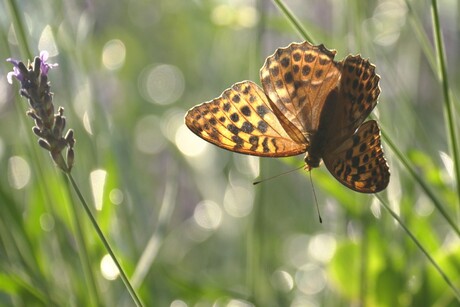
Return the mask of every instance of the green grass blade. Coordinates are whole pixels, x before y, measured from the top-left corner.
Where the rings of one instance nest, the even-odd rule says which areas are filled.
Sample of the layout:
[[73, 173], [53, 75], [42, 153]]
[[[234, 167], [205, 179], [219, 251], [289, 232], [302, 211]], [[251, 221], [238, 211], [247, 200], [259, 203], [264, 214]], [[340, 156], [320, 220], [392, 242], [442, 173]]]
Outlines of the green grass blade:
[[275, 3], [283, 13], [289, 21], [290, 21], [294, 28], [300, 35], [302, 37], [306, 40], [313, 43], [315, 41], [314, 40], [310, 34], [304, 29], [300, 22], [292, 13], [289, 9], [284, 3], [283, 1], [279, 0], [274, 0]]
[[458, 301], [460, 302], [460, 291], [456, 288], [454, 284], [437, 263], [431, 256], [430, 254], [422, 245], [418, 240], [406, 226], [396, 213], [392, 210], [379, 194], [375, 194], [375, 195], [382, 205], [392, 216], [398, 223], [402, 227], [405, 232], [411, 239], [416, 245], [419, 249], [426, 257], [433, 266], [435, 268], [451, 289], [455, 295]]
[[119, 271], [121, 278], [132, 298], [136, 305], [137, 306], [143, 306], [140, 299], [137, 294], [130, 282], [119, 261], [118, 260], [109, 243], [105, 237], [97, 222], [92, 213], [77, 184], [70, 173], [68, 173], [67, 176], [83, 207], [91, 223], [99, 238], [103, 244], [105, 248], [112, 258], [113, 261]]
[[418, 183], [425, 193], [430, 199], [434, 205], [459, 237], [460, 237], [460, 230], [455, 222], [444, 208], [440, 200], [432, 189], [417, 173], [415, 169], [404, 155], [382, 129], [381, 133], [386, 145], [389, 147], [409, 174], [411, 175], [412, 179]]
[[26, 37], [25, 30], [25, 24], [18, 8], [17, 2], [13, 0], [5, 0], [8, 10], [10, 16], [14, 27], [17, 40], [19, 45], [22, 52], [22, 58], [32, 58], [32, 54], [29, 47], [28, 41]]
[[449, 82], [447, 72], [444, 45], [442, 37], [441, 28], [439, 17], [437, 1], [436, 0], [432, 0], [432, 21], [433, 25], [437, 59], [444, 100], [444, 108], [446, 120], [447, 130], [453, 163], [454, 165], [454, 171], [456, 182], [456, 187], [458, 199], [457, 204], [460, 199], [460, 161], [458, 140], [456, 123], [455, 122], [454, 108], [451, 96]]

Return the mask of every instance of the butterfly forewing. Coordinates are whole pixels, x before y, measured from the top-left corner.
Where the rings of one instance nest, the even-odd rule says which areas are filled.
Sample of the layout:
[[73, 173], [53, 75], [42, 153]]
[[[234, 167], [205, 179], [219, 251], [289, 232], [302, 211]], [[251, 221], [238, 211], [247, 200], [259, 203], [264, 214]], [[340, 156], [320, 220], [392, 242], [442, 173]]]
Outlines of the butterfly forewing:
[[344, 142], [339, 147], [324, 154], [323, 159], [325, 165], [338, 181], [353, 190], [364, 193], [376, 193], [386, 188], [389, 182], [390, 175], [388, 166], [384, 157], [380, 139], [380, 130], [376, 121], [370, 120], [361, 125], [355, 134]]
[[268, 57], [260, 72], [263, 88], [272, 103], [275, 114], [286, 120], [280, 120], [286, 130], [293, 139], [308, 143], [310, 135], [316, 132], [318, 128], [320, 114], [328, 93], [337, 86], [340, 76], [339, 64], [333, 61], [336, 51], [330, 51], [322, 45], [314, 46], [307, 43], [297, 44], [293, 43], [286, 48], [279, 48], [272, 56]]
[[306, 151], [306, 145], [294, 142], [284, 130], [271, 108], [267, 98], [262, 89], [251, 81], [245, 81], [236, 84], [224, 91], [220, 97], [192, 108], [187, 114], [185, 120], [187, 126], [196, 134], [202, 138], [222, 148], [236, 152], [252, 155], [271, 157], [279, 157], [297, 155]]

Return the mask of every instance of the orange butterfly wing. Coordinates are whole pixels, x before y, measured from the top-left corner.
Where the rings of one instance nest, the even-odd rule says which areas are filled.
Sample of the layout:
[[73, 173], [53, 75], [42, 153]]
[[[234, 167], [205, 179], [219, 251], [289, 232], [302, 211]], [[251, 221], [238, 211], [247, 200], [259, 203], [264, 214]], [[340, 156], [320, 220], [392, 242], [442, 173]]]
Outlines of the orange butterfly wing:
[[292, 140], [285, 131], [271, 108], [269, 101], [262, 89], [251, 81], [245, 81], [236, 84], [223, 92], [221, 96], [213, 100], [194, 107], [186, 114], [185, 121], [187, 127], [197, 135], [207, 141], [227, 150], [250, 155], [269, 157], [280, 157], [297, 155], [306, 152], [306, 144], [298, 143]]
[[333, 176], [340, 182], [349, 188], [356, 191], [364, 193], [376, 193], [386, 188], [389, 182], [390, 175], [388, 166], [383, 154], [380, 138], [380, 130], [376, 121], [370, 120], [361, 125], [353, 136], [349, 138], [338, 147], [333, 150], [324, 152], [323, 160], [326, 166]]
[[[341, 64], [342, 69], [340, 83], [326, 102], [323, 107], [317, 136], [320, 141], [320, 151], [325, 165], [334, 177], [340, 182], [351, 189], [364, 193], [376, 193], [386, 188], [389, 182], [390, 175], [388, 166], [383, 154], [380, 138], [380, 130], [377, 123], [372, 120], [361, 124], [376, 106], [380, 90], [378, 83], [380, 78], [375, 72], [375, 67], [366, 60], [362, 59], [359, 55], [355, 56], [349, 55]], [[309, 152], [315, 150], [318, 144], [314, 143]]]

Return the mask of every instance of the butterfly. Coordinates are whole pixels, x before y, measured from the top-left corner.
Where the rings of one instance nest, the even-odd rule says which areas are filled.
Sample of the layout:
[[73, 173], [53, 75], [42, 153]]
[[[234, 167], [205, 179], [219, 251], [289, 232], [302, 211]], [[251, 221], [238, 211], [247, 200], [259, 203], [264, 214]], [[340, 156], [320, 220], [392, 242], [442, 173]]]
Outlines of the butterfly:
[[190, 130], [203, 139], [224, 149], [243, 154], [265, 157], [282, 157], [293, 156], [305, 153], [305, 169], [318, 168], [322, 160], [330, 173], [341, 183], [352, 190], [364, 193], [376, 193], [386, 188], [389, 182], [390, 172], [382, 150], [379, 126], [375, 120], [364, 121], [375, 107], [380, 93], [379, 82], [380, 78], [375, 72], [375, 66], [358, 55], [350, 55], [339, 62], [334, 61], [336, 50], [328, 50], [323, 44], [315, 46], [308, 42], [293, 43], [286, 47], [277, 49], [274, 54], [268, 57], [260, 71], [261, 87], [251, 81], [240, 82], [225, 90], [220, 97], [196, 106], [189, 110], [185, 117], [185, 123]]

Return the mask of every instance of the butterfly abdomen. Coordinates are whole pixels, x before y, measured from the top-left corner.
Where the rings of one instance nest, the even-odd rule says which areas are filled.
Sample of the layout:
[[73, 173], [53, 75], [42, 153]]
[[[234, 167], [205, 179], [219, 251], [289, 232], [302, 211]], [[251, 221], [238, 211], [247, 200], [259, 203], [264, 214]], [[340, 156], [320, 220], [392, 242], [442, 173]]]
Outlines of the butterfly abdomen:
[[319, 167], [322, 159], [325, 146], [327, 139], [324, 138], [324, 130], [320, 130], [313, 133], [310, 137], [310, 146], [309, 146], [304, 160], [308, 167], [310, 169]]

